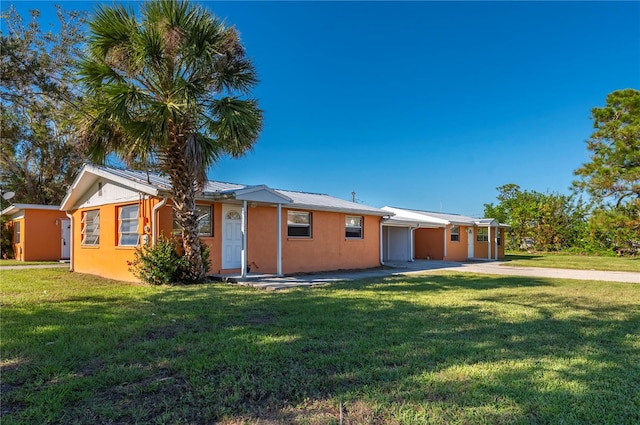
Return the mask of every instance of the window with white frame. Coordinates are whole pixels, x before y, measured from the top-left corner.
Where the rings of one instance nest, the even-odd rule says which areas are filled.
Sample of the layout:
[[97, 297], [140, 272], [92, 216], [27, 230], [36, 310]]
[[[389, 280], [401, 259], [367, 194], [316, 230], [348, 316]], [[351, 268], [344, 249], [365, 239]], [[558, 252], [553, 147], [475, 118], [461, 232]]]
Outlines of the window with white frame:
[[452, 225], [450, 229], [450, 240], [452, 241], [456, 241], [456, 242], [460, 240], [460, 231], [459, 226], [453, 225]]
[[293, 211], [288, 211], [287, 218], [288, 231], [287, 235], [291, 237], [311, 238], [311, 212]]
[[500, 246], [501, 244], [501, 232], [498, 228], [496, 231], [497, 245]]
[[95, 246], [99, 245], [100, 233], [100, 215], [99, 210], [90, 210], [84, 212], [82, 217], [81, 224], [81, 245], [86, 246]]
[[16, 221], [14, 225], [14, 230], [15, 234], [14, 241], [15, 244], [19, 244], [21, 241], [21, 226], [20, 228], [21, 223], [20, 221]]
[[488, 242], [488, 228], [478, 228], [477, 233], [476, 240], [479, 242]]
[[[196, 212], [197, 218], [198, 232], [199, 236], [213, 236], [212, 215], [212, 205], [196, 205]], [[180, 235], [182, 230], [176, 219], [174, 211], [173, 222], [173, 228], [172, 232], [176, 235]]]
[[124, 206], [119, 208], [118, 221], [118, 246], [137, 246], [139, 243], [140, 236], [138, 232], [139, 216], [139, 205], [134, 205]]
[[350, 238], [363, 239], [363, 216], [345, 216], [345, 237]]

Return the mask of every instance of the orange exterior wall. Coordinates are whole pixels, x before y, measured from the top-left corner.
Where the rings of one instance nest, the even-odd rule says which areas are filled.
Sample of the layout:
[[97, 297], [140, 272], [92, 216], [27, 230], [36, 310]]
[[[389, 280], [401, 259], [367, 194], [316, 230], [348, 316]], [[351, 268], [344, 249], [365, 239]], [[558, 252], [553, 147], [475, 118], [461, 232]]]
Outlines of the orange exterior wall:
[[[112, 204], [81, 209], [73, 212], [72, 235], [73, 240], [72, 253], [73, 270], [77, 272], [93, 274], [109, 278], [127, 281], [134, 281], [138, 280], [128, 271], [128, 261], [134, 260], [135, 247], [127, 247], [117, 246], [118, 238], [118, 207], [135, 204], [139, 204], [139, 217], [138, 234], [147, 234], [151, 238], [150, 231], [145, 233], [145, 225], [151, 226], [151, 209], [159, 201], [146, 199], [141, 201], [118, 204]], [[100, 209], [100, 240], [98, 246], [81, 246], [82, 212]]]
[[414, 231], [414, 255], [416, 259], [424, 259], [443, 260], [444, 256], [444, 238], [443, 234], [444, 230], [443, 228], [419, 228]]
[[446, 255], [443, 260], [450, 261], [466, 261], [468, 258], [468, 240], [469, 236], [467, 231], [468, 227], [466, 226], [459, 226], [459, 241], [451, 241], [450, 231], [450, 227], [447, 227], [446, 231], [447, 237], [447, 242]]
[[[376, 216], [364, 216], [363, 239], [346, 239], [345, 234], [345, 216], [350, 214], [331, 212], [312, 211], [312, 238], [287, 238], [287, 209], [282, 207], [282, 271], [286, 274], [307, 272], [376, 267], [380, 265], [380, 218]], [[73, 266], [75, 271], [131, 282], [137, 280], [128, 270], [127, 262], [134, 259], [135, 247], [117, 247], [118, 207], [133, 203], [124, 203], [77, 210], [73, 214]], [[258, 206], [247, 210], [247, 263], [252, 272], [272, 274], [277, 272], [277, 211], [275, 207]], [[220, 274], [240, 271], [221, 269], [222, 235], [222, 203], [213, 203], [213, 236], [200, 238], [210, 249], [210, 274]], [[82, 212], [100, 208], [100, 247], [81, 246], [81, 228]], [[158, 235], [171, 236], [173, 215], [171, 205], [165, 205], [158, 212]], [[140, 216], [139, 233], [143, 235], [145, 223], [151, 227], [152, 208], [160, 201], [158, 199], [140, 201]]]
[[345, 217], [352, 214], [312, 211], [312, 238], [288, 238], [287, 233], [287, 209], [282, 208], [283, 232], [283, 244], [282, 248], [283, 266], [283, 273], [309, 272], [346, 269], [355, 269], [375, 267], [380, 266], [380, 218], [376, 216], [364, 216], [363, 239], [346, 239], [345, 234]]
[[[474, 257], [476, 258], [483, 259], [488, 258], [488, 242], [478, 242], [476, 236], [476, 240], [474, 242]], [[501, 244], [498, 248], [498, 258], [504, 258], [504, 229], [496, 229], [500, 232], [501, 238]], [[495, 228], [491, 228], [491, 259], [495, 259]]]
[[[443, 228], [435, 229], [420, 228], [414, 231], [414, 253], [416, 259], [425, 259], [430, 258], [436, 260], [459, 261], [466, 261], [468, 258], [468, 244], [470, 236], [468, 232], [469, 227], [464, 226], [460, 226], [460, 242], [451, 241], [450, 234], [450, 227], [447, 228], [447, 254], [445, 258], [443, 248]], [[487, 242], [477, 242], [476, 237], [478, 228], [474, 227], [474, 258], [487, 258]], [[498, 248], [498, 258], [504, 258], [504, 229], [499, 229], [501, 237], [501, 244]], [[492, 244], [492, 253], [491, 258], [495, 260], [494, 248], [494, 244]], [[494, 234], [491, 238], [494, 239]]]
[[13, 243], [15, 258], [21, 261], [56, 261], [61, 259], [61, 220], [68, 218], [64, 212], [55, 210], [24, 209], [24, 217], [17, 220], [12, 220], [15, 229], [15, 223], [19, 222], [21, 231], [20, 244]]

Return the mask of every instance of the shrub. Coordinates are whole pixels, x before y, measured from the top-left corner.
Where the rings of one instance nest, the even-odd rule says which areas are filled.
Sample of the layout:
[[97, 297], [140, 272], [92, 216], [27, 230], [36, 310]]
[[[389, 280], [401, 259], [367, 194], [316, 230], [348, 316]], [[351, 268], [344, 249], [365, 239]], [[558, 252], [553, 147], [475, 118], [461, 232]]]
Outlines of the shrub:
[[0, 235], [1, 239], [0, 246], [0, 258], [10, 259], [15, 258], [13, 247], [13, 239], [14, 231], [12, 223], [10, 223], [8, 217], [2, 217], [0, 220]]
[[[172, 238], [168, 238], [160, 236], [154, 246], [149, 246], [136, 249], [134, 261], [129, 263], [129, 270], [138, 278], [147, 283], [155, 285], [161, 285], [190, 284], [198, 282], [198, 278], [192, 272], [187, 258], [178, 254], [177, 249], [180, 245], [179, 240]], [[210, 250], [207, 245], [203, 244], [201, 252], [205, 271], [209, 271], [209, 254]]]

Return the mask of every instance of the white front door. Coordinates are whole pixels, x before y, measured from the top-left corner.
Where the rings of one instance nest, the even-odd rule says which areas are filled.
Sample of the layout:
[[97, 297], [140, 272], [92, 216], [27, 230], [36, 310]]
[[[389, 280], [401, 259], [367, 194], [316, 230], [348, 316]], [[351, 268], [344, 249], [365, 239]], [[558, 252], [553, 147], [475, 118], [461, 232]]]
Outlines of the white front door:
[[242, 242], [242, 210], [240, 206], [226, 204], [222, 206], [222, 213], [223, 217], [222, 224], [222, 269], [234, 269], [241, 268]]
[[474, 229], [473, 227], [469, 227], [467, 231], [468, 233], [468, 258], [474, 258]]
[[66, 219], [61, 219], [61, 259], [66, 260], [70, 258], [70, 250], [71, 242], [70, 238], [71, 234], [70, 224], [70, 220]]

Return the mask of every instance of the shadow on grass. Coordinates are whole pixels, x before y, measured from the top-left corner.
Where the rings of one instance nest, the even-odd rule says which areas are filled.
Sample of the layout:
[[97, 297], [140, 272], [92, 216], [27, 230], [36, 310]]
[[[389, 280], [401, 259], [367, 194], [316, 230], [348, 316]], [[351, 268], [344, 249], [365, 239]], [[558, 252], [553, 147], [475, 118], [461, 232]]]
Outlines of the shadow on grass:
[[533, 260], [544, 257], [543, 255], [527, 254], [506, 254], [503, 259], [500, 260], [502, 261], [506, 261], [506, 262], [510, 261], [523, 260]]
[[637, 423], [640, 419], [637, 384], [640, 380], [637, 348], [640, 314], [637, 303], [603, 304], [592, 295], [577, 297], [555, 292], [549, 281], [528, 278], [449, 275], [367, 280], [273, 293], [220, 284], [178, 288], [162, 288], [138, 301], [122, 296], [74, 296], [60, 302], [10, 307], [3, 312], [3, 357], [10, 361], [3, 372], [3, 383], [11, 386], [3, 393], [3, 422], [110, 423], [209, 423], [232, 417], [294, 421], [289, 409], [318, 399], [335, 412], [338, 402], [366, 404], [372, 410], [361, 421], [372, 423], [416, 423], [427, 417], [443, 422], [487, 422], [550, 423], [562, 419], [567, 423]]

